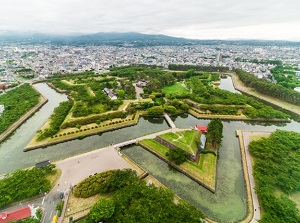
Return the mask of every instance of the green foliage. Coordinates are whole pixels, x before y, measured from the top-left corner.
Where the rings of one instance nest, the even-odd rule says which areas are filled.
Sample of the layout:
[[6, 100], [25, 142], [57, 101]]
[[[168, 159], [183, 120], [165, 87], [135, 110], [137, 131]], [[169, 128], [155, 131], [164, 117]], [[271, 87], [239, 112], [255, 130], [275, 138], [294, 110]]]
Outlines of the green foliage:
[[127, 114], [127, 112], [120, 111], [117, 111], [108, 113], [105, 114], [95, 115], [88, 117], [83, 118], [79, 118], [65, 122], [61, 125], [61, 128], [64, 129], [70, 127], [74, 127], [88, 124], [95, 123], [97, 122], [95, 121], [100, 121], [100, 123], [107, 120], [111, 120], [117, 118], [126, 118]]
[[0, 207], [3, 207], [11, 203], [19, 201], [25, 199], [30, 198], [39, 194], [49, 191], [51, 187], [50, 182], [46, 177], [49, 170], [42, 168], [31, 168], [33, 169], [19, 170], [5, 176], [0, 182]]
[[130, 169], [127, 169], [123, 170], [112, 170], [93, 175], [87, 178], [75, 186], [73, 190], [75, 198], [76, 197], [81, 197], [86, 198], [92, 196], [101, 192], [103, 193], [106, 192], [112, 192], [133, 182], [137, 179], [136, 173], [132, 170]]
[[99, 197], [99, 201], [92, 207], [88, 215], [88, 219], [89, 219], [93, 222], [100, 222], [101, 220], [110, 219], [113, 214], [115, 210], [115, 206], [113, 201], [112, 200], [107, 198]]
[[295, 73], [295, 69], [285, 66], [278, 66], [276, 67], [271, 69], [271, 72], [277, 83], [286, 88], [292, 89], [292, 91], [295, 87], [299, 87], [300, 85], [300, 81], [296, 75]]
[[42, 213], [43, 215], [42, 210], [43, 209], [39, 208], [36, 210], [36, 216], [38, 219], [39, 220], [43, 219], [42, 218]]
[[[175, 204], [174, 199], [174, 194], [170, 191], [162, 188], [158, 188], [153, 185], [147, 186], [145, 182], [138, 179], [135, 175], [134, 179], [131, 178], [131, 174], [129, 174], [129, 182], [117, 188], [113, 194], [111, 200], [104, 198], [100, 198], [98, 203], [93, 206], [85, 221], [89, 223], [95, 223], [101, 220], [108, 223], [125, 222], [139, 222], [143, 223], [154, 222], [178, 222], [201, 223], [204, 215], [194, 207], [182, 201], [180, 201]], [[112, 184], [117, 185], [120, 179], [119, 177], [113, 179]], [[125, 177], [126, 174], [118, 173]]]
[[0, 96], [0, 105], [4, 105], [5, 109], [1, 116], [0, 117], [0, 133], [4, 132], [6, 129], [20, 118], [26, 113], [39, 103], [39, 99], [40, 95], [28, 84], [24, 84], [20, 86], [10, 91], [9, 91], [5, 94]]
[[297, 105], [300, 105], [300, 93], [295, 91], [291, 89], [286, 88], [278, 84], [271, 83], [266, 80], [263, 80], [259, 79], [253, 75], [246, 72], [240, 69], [236, 69], [235, 71], [239, 78], [245, 85], [253, 88], [257, 91], [264, 94], [272, 96]]
[[173, 106], [165, 106], [164, 109], [166, 113], [172, 114], [176, 113], [176, 108]]
[[300, 222], [300, 217], [294, 202], [289, 199], [285, 194], [277, 198], [273, 193], [275, 189], [280, 188], [284, 193], [288, 194], [300, 190], [300, 168], [299, 164], [300, 160], [300, 135], [299, 133], [277, 130], [267, 138], [262, 138], [256, 141], [252, 141], [249, 145], [249, 149], [251, 153], [255, 158], [254, 173], [255, 179], [258, 183], [259, 188], [256, 190], [260, 197], [265, 211], [266, 212], [261, 221], [264, 222]]
[[45, 129], [42, 131], [40, 131], [40, 136], [39, 134], [38, 140], [41, 140], [52, 136], [56, 134], [60, 129], [61, 124], [62, 124], [73, 105], [73, 101], [66, 101], [60, 103], [59, 106], [54, 109], [54, 113], [51, 116], [51, 118], [50, 127]]
[[42, 222], [38, 219], [31, 217], [29, 218], [28, 218], [21, 220], [16, 221], [16, 223], [38, 223]]
[[248, 62], [260, 64], [267, 64], [278, 65], [282, 65], [282, 62], [279, 60], [271, 60], [267, 59], [263, 60], [254, 59], [236, 58], [235, 61], [238, 62]]
[[86, 198], [94, 195], [100, 193], [100, 185], [108, 179], [113, 173], [112, 169], [111, 171], [108, 171], [89, 176], [89, 177], [82, 181], [73, 188], [73, 192], [75, 197], [79, 197]]
[[156, 116], [163, 115], [164, 110], [163, 106], [154, 106], [152, 107], [147, 110], [148, 114], [148, 115], [152, 115]]
[[[204, 111], [209, 110], [212, 114], [232, 115], [236, 115], [239, 109], [244, 112], [247, 117], [251, 118], [261, 118], [272, 119], [276, 118], [281, 119], [285, 119], [289, 117], [288, 115], [282, 112], [276, 110], [271, 107], [264, 104], [250, 97], [243, 95], [234, 93], [207, 85], [203, 84], [201, 80], [196, 77], [192, 77], [187, 83], [192, 89], [192, 95], [176, 96], [178, 98], [189, 98], [198, 103], [208, 105], [202, 105]], [[217, 106], [212, 104], [219, 104]]]
[[170, 161], [174, 161], [176, 165], [179, 165], [185, 162], [186, 160], [187, 162], [188, 155], [189, 154], [185, 151], [179, 148], [174, 148], [176, 149], [170, 149], [169, 152], [169, 159]]
[[115, 170], [111, 176], [104, 182], [103, 181], [99, 187], [100, 191], [100, 193], [106, 193], [113, 192], [127, 186], [134, 184], [138, 179], [136, 172], [130, 169], [125, 169], [121, 170]]
[[182, 71], [193, 70], [198, 71], [215, 72], [224, 72], [229, 71], [229, 69], [228, 67], [212, 66], [205, 66], [193, 65], [175, 64], [169, 64], [168, 68], [171, 70], [178, 70]]
[[62, 200], [56, 205], [55, 210], [59, 211], [58, 212], [58, 214], [57, 214], [59, 218], [61, 216], [63, 207], [64, 205], [64, 200]]
[[207, 138], [208, 142], [209, 142], [212, 144], [213, 148], [219, 148], [221, 144], [223, 136], [222, 132], [223, 130], [223, 126], [222, 122], [219, 118], [216, 118], [212, 119], [208, 125], [207, 131], [208, 129]]

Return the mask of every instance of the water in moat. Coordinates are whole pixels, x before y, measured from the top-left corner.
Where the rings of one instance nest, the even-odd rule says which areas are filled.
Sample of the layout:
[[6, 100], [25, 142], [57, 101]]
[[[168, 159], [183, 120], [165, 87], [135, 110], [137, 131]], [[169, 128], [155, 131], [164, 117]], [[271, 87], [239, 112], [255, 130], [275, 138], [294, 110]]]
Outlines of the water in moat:
[[[294, 121], [284, 126], [276, 126], [269, 123], [248, 123], [232, 121], [223, 122], [224, 127], [223, 132], [224, 136], [222, 146], [219, 151], [219, 156], [217, 170], [217, 182], [216, 193], [213, 194], [184, 175], [168, 167], [168, 165], [155, 156], [140, 147], [136, 146], [130, 147], [122, 151], [136, 162], [146, 169], [161, 182], [179, 196], [199, 208], [208, 217], [219, 222], [239, 222], [247, 215], [246, 191], [241, 162], [241, 157], [239, 143], [234, 130], [249, 130], [272, 131], [279, 129], [284, 129], [294, 131], [300, 131], [300, 124]], [[199, 120], [190, 115], [183, 115], [173, 119], [177, 127], [184, 128], [192, 127], [196, 124], [201, 125], [207, 125], [210, 120]]]
[[[235, 130], [249, 130], [272, 131], [279, 129], [284, 129], [292, 131], [300, 131], [300, 123], [293, 121], [290, 123], [277, 126], [272, 123], [249, 123], [233, 121], [222, 122], [224, 126], [222, 147], [220, 149], [218, 163], [217, 184], [216, 193], [213, 194], [180, 173], [170, 168], [163, 162], [140, 147], [131, 147], [123, 151], [139, 164], [150, 171], [154, 176], [178, 195], [203, 211], [205, 215], [219, 222], [238, 222], [246, 216], [246, 198], [245, 185], [241, 165], [240, 148], [235, 134]], [[149, 119], [141, 118], [138, 124], [134, 126], [105, 133], [88, 137], [82, 140], [75, 140], [59, 144], [42, 149], [30, 151], [25, 153], [23, 149], [42, 125], [46, 122], [55, 107], [62, 101], [68, 100], [65, 95], [57, 93], [45, 84], [35, 84], [36, 88], [49, 99], [49, 102], [44, 106], [33, 116], [29, 119], [20, 127], [5, 141], [0, 146], [0, 174], [11, 172], [18, 169], [32, 166], [36, 163], [45, 160], [57, 160], [100, 148], [110, 144], [124, 141], [168, 128], [166, 122], [162, 119]], [[182, 128], [192, 127], [196, 124], [201, 125], [206, 125], [210, 121], [197, 119], [190, 115], [182, 115], [173, 118], [177, 127]]]
[[104, 147], [113, 143], [117, 143], [162, 130], [169, 128], [164, 119], [144, 118], [140, 119], [137, 125], [88, 137], [81, 140], [74, 140], [51, 146], [43, 149], [39, 149], [27, 152], [23, 152], [24, 147], [28, 144], [35, 134], [51, 115], [55, 107], [57, 107], [60, 102], [67, 100], [66, 95], [57, 93], [47, 85], [43, 83], [44, 84], [36, 84], [35, 87], [50, 101], [45, 105], [12, 134], [10, 137], [0, 144], [0, 155], [1, 159], [0, 166], [0, 174], [8, 173], [22, 168], [26, 168], [34, 165], [39, 162], [46, 160], [54, 161]]
[[221, 89], [230, 91], [234, 93], [237, 93], [242, 94], [239, 91], [235, 90], [235, 89], [232, 83], [232, 80], [231, 76], [227, 76], [223, 78], [221, 78], [221, 82], [219, 86], [217, 86]]

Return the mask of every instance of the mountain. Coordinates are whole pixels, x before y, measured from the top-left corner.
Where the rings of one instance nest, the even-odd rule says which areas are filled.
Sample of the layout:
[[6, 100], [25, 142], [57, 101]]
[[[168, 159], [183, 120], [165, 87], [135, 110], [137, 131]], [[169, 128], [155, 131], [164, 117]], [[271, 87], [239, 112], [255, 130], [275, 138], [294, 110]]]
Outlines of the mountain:
[[300, 42], [284, 41], [255, 40], [200, 40], [181, 38], [162, 35], [144, 34], [133, 32], [118, 33], [116, 32], [104, 32], [86, 35], [79, 34], [67, 35], [60, 35], [37, 33], [30, 32], [22, 33], [13, 32], [4, 30], [0, 31], [0, 42], [8, 43], [37, 44], [45, 44], [68, 45], [108, 45], [132, 47], [147, 46], [161, 46], [172, 45], [176, 46], [202, 44], [203, 45], [219, 45], [223, 44], [228, 45], [240, 45], [263, 46], [300, 46]]
[[183, 38], [172, 37], [164, 35], [153, 35], [137, 33], [132, 32], [122, 33], [114, 33], [116, 32], [108, 33], [99, 33], [87, 35], [56, 35], [37, 33], [30, 33], [0, 32], [0, 41], [5, 42], [15, 42], [31, 44], [38, 44], [45, 43], [73, 45], [101, 45], [132, 46], [147, 46], [170, 45], [189, 45], [198, 43], [196, 40], [191, 40]]

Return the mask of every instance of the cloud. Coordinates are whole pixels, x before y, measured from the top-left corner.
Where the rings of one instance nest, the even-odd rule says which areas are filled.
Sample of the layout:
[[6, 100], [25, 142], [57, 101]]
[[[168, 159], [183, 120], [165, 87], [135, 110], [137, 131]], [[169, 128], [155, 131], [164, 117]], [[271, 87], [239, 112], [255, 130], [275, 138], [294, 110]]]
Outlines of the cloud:
[[[133, 31], [147, 33], [156, 33], [169, 34], [194, 38], [210, 37], [215, 39], [228, 37], [228, 32], [234, 31], [235, 36], [240, 36], [244, 38], [246, 32], [249, 36], [263, 36], [270, 38], [280, 33], [277, 29], [277, 23], [280, 29], [284, 28], [286, 35], [281, 34], [280, 38], [288, 39], [291, 34], [300, 40], [300, 31], [296, 30], [292, 33], [288, 31], [285, 27], [291, 27], [296, 24], [298, 25], [300, 21], [297, 10], [298, 0], [288, 0], [279, 2], [275, 0], [254, 0], [250, 1], [240, 0], [164, 0], [111, 0], [107, 1], [101, 0], [49, 0], [45, 1], [37, 0], [9, 0], [1, 3], [0, 20], [0, 30], [7, 29], [17, 31], [31, 31], [51, 33], [64, 33], [75, 32], [90, 33], [110, 31], [124, 32], [129, 31]], [[257, 35], [263, 31], [265, 35]]]

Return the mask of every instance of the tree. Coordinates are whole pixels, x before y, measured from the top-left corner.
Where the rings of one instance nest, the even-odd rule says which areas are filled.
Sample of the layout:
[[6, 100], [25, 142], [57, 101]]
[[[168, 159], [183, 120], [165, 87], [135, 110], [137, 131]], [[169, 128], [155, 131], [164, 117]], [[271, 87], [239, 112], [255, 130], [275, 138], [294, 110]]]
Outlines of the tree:
[[92, 207], [88, 215], [88, 218], [92, 220], [94, 222], [98, 222], [102, 220], [106, 220], [110, 218], [113, 215], [115, 208], [114, 202], [110, 199], [101, 197], [99, 197], [99, 201]]
[[123, 99], [124, 99], [125, 93], [125, 91], [123, 90], [118, 90], [117, 94], [118, 98]]
[[174, 161], [176, 165], [179, 165], [185, 162], [186, 160], [187, 162], [188, 154], [188, 153], [183, 150], [179, 148], [174, 148], [176, 149], [170, 149], [169, 152], [169, 160]]

